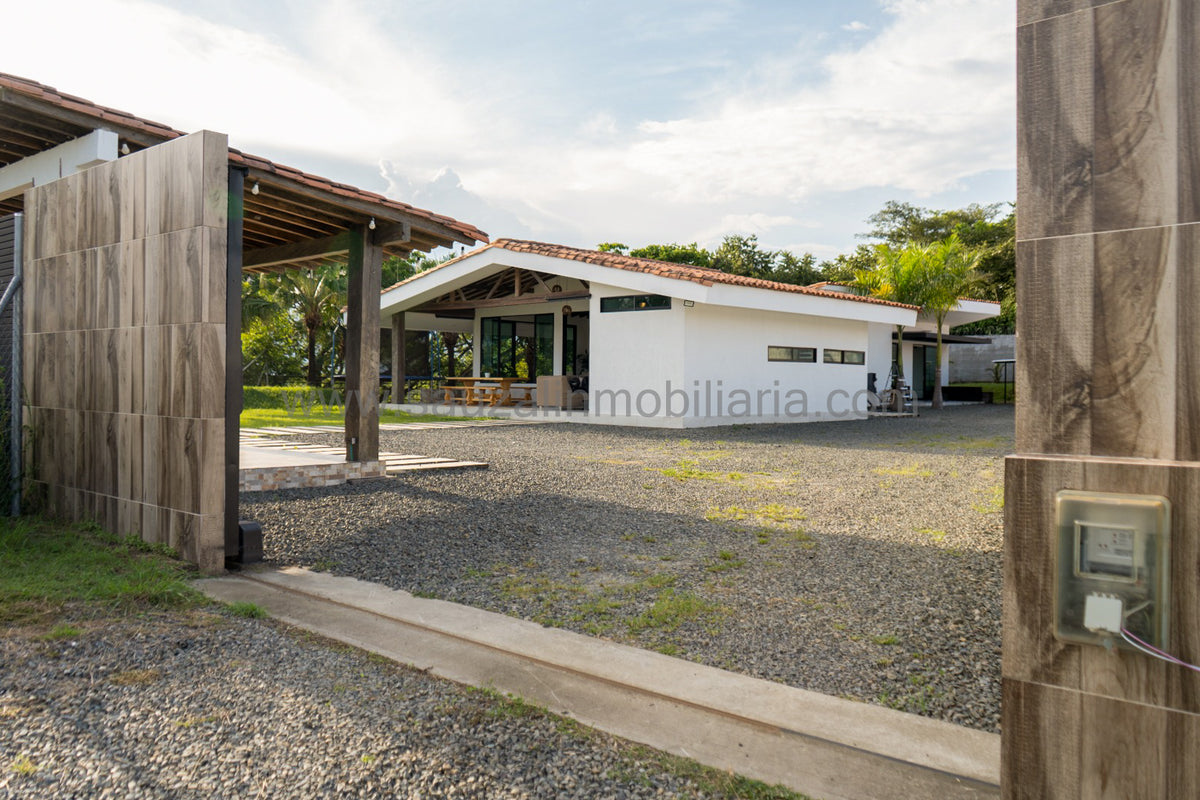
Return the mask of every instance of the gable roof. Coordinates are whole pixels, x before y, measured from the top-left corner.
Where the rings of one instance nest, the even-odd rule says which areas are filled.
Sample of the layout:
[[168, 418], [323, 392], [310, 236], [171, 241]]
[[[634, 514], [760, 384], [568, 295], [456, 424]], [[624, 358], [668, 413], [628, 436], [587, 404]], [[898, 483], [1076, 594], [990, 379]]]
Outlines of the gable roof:
[[[290, 211], [284, 211], [268, 226], [262, 226], [262, 240], [256, 243], [248, 236], [247, 247], [268, 246], [292, 239], [324, 234], [353, 219], [379, 216], [381, 220], [411, 221], [417, 228], [411, 246], [430, 249], [458, 242], [465, 244], [488, 241], [487, 234], [470, 224], [345, 184], [230, 148], [229, 163], [249, 169], [248, 180], [276, 184], [291, 196], [300, 191], [326, 201], [327, 207], [320, 208], [313, 225]], [[187, 135], [170, 126], [107, 107], [18, 76], [0, 73], [0, 118], [13, 118], [14, 124], [0, 127], [0, 167], [76, 138], [98, 128], [113, 130], [132, 152]], [[20, 197], [0, 203], [0, 214], [20, 209]], [[247, 233], [254, 234], [254, 218], [247, 214]], [[269, 233], [286, 229], [282, 237]], [[289, 196], [283, 200], [296, 202]]]
[[501, 239], [411, 277], [383, 290], [387, 292], [398, 287], [421, 279], [460, 261], [477, 256], [490, 248], [501, 249], [516, 253], [525, 253], [580, 262], [600, 266], [647, 274], [709, 286], [720, 284], [762, 289], [914, 310], [918, 307], [870, 297], [736, 275], [713, 269], [631, 256], [610, 252], [590, 250], [534, 241], [510, 239]]

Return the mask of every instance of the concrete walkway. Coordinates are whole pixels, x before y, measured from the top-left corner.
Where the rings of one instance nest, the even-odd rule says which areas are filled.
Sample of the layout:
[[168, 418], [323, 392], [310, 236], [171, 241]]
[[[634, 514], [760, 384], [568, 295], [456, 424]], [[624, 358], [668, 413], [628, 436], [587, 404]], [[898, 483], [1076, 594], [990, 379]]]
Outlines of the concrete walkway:
[[881, 798], [999, 798], [999, 736], [880, 707], [839, 699], [449, 602], [416, 598], [409, 593], [358, 580], [290, 568], [252, 570], [197, 582], [200, 589], [218, 601], [251, 601], [282, 621], [462, 683], [514, 694], [607, 732], [773, 784], [779, 783], [822, 800]]

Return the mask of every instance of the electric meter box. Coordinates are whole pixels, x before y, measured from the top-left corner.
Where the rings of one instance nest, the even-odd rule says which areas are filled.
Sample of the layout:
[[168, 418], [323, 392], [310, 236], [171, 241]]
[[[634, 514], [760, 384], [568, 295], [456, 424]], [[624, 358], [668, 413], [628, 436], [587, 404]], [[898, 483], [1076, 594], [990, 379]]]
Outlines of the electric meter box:
[[1126, 646], [1117, 629], [1123, 627], [1146, 642], [1164, 650], [1168, 646], [1170, 502], [1166, 497], [1064, 490], [1056, 494], [1057, 543], [1055, 573], [1055, 637], [1071, 643]]

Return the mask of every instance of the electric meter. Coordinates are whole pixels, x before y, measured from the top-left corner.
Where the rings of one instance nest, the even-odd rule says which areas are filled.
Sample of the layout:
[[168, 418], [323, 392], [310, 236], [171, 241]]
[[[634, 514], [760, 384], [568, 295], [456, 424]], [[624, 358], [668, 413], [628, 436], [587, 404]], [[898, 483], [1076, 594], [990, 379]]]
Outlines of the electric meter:
[[1122, 628], [1154, 646], [1165, 649], [1168, 644], [1168, 609], [1170, 504], [1166, 497], [1064, 490], [1056, 494], [1057, 547], [1055, 577], [1055, 636], [1064, 641], [1108, 646], [1125, 643], [1120, 634]]

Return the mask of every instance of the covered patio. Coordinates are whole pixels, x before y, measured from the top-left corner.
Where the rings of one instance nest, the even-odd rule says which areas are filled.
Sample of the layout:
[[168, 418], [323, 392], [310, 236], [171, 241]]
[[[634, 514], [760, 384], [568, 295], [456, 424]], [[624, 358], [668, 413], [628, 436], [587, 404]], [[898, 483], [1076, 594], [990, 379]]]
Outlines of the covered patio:
[[343, 264], [348, 276], [346, 364], [345, 460], [379, 470], [379, 306], [376, 299], [383, 257], [487, 241], [486, 234], [466, 223], [230, 148], [226, 136], [206, 131], [190, 134], [67, 94], [30, 80], [0, 73], [0, 215], [27, 229], [17, 255], [25, 269], [23, 353], [28, 419], [39, 435], [27, 469], [55, 512], [69, 518], [93, 517], [108, 530], [170, 545], [206, 569], [217, 569], [242, 551], [238, 514], [239, 420], [242, 401], [240, 334], [242, 273]]

